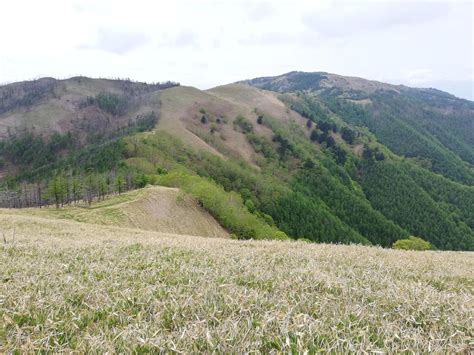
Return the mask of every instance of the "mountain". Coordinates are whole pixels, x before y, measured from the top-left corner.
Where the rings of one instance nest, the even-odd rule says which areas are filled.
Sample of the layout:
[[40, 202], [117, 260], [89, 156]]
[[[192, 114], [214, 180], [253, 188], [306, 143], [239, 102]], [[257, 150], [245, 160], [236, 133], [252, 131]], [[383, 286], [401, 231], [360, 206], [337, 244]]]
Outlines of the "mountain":
[[[420, 159], [434, 171], [456, 181], [474, 185], [474, 102], [460, 99], [436, 89], [415, 89], [400, 85], [398, 86], [356, 78], [324, 73], [291, 72], [277, 77], [258, 78], [246, 81], [244, 83], [267, 90], [285, 93], [293, 93], [298, 92], [321, 98], [333, 113], [337, 114], [348, 124], [365, 127], [373, 133], [379, 142], [385, 145], [395, 153], [406, 157]], [[356, 108], [351, 103], [358, 104]]]
[[62, 80], [48, 78], [0, 86], [0, 115], [1, 119], [0, 136], [4, 138], [20, 130], [34, 130], [38, 134], [44, 134], [72, 132], [79, 133], [81, 136], [103, 134], [122, 128], [130, 124], [130, 120], [137, 120], [141, 114], [150, 112], [157, 106], [153, 101], [154, 94], [162, 89], [179, 85], [171, 82], [150, 84], [134, 82], [126, 80], [92, 79], [84, 77], [75, 77], [70, 79]]
[[104, 198], [109, 194], [154, 184], [181, 189], [197, 201], [231, 234], [238, 238], [269, 239], [303, 238], [318, 242], [373, 244], [389, 247], [396, 241], [414, 235], [423, 238], [439, 249], [474, 250], [474, 103], [433, 89], [416, 89], [325, 73], [292, 72], [276, 77], [257, 78], [204, 91], [172, 83], [145, 84], [122, 80], [91, 79], [82, 77], [64, 80], [44, 79], [0, 87], [0, 173], [3, 183], [0, 205], [7, 207], [37, 206], [47, 203], [64, 205]]

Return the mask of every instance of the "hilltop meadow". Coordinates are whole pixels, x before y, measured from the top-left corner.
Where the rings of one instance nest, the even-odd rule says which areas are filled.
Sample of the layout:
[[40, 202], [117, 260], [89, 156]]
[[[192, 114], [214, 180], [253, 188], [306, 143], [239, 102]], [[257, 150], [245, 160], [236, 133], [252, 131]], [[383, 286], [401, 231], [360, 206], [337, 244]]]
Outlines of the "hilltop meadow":
[[152, 351], [196, 352], [340, 352], [351, 351], [386, 352], [468, 352], [473, 340], [474, 256], [469, 252], [403, 251], [352, 245], [335, 245], [288, 241], [244, 241], [225, 238], [210, 238], [149, 231], [115, 225], [108, 220], [95, 219], [96, 224], [77, 221], [74, 209], [59, 214], [52, 208], [40, 214], [7, 210], [0, 210], [0, 223], [5, 240], [0, 247], [1, 280], [0, 303], [0, 352], [73, 351], [147, 352]]

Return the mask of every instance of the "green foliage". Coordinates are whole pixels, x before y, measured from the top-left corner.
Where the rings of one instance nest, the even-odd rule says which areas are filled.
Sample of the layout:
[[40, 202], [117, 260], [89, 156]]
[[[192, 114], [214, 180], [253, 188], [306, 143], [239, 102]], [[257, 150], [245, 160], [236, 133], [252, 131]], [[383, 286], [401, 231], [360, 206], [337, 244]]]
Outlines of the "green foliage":
[[214, 123], [213, 122], [210, 126], [210, 133], [213, 134], [217, 131], [217, 125]]
[[0, 114], [19, 108], [30, 107], [41, 102], [41, 101], [55, 96], [58, 83], [55, 79], [43, 78], [42, 79], [24, 82], [19, 84], [0, 86]]
[[148, 185], [153, 185], [157, 183], [157, 179], [156, 175], [152, 175], [142, 174], [139, 173], [134, 176], [133, 181], [134, 186], [138, 188], [142, 188]]
[[429, 250], [433, 249], [430, 243], [420, 238], [412, 236], [408, 237], [410, 238], [405, 239], [401, 239], [397, 241], [393, 244], [393, 248], [395, 249], [404, 250], [411, 250], [420, 251]]
[[256, 153], [261, 153], [267, 160], [267, 162], [273, 162], [278, 159], [278, 155], [270, 140], [265, 137], [257, 135], [253, 133], [246, 134], [247, 139], [253, 148]]
[[383, 152], [378, 147], [364, 146], [364, 148], [362, 156], [365, 160], [372, 160], [381, 161], [385, 159], [385, 156]]
[[244, 116], [240, 115], [238, 115], [234, 120], [234, 127], [238, 128], [244, 133], [249, 133], [253, 132], [253, 127], [252, 123], [247, 120]]
[[256, 208], [254, 203], [253, 203], [251, 199], [247, 199], [245, 202], [245, 205], [247, 209], [248, 209], [250, 213], [254, 213], [256, 212]]
[[59, 206], [64, 204], [67, 191], [66, 181], [60, 176], [55, 176], [50, 182], [47, 193], [46, 198], [50, 197], [54, 202], [56, 206], [56, 208], [59, 208]]
[[356, 132], [351, 129], [347, 127], [343, 127], [341, 130], [341, 137], [349, 144], [354, 144], [355, 138], [356, 140]]
[[[251, 200], [257, 213], [270, 223], [269, 217], [278, 227], [294, 237], [305, 237], [314, 241], [368, 243], [368, 240], [343, 222], [319, 199], [314, 200], [302, 194], [292, 192], [288, 185], [273, 176], [258, 175], [251, 169], [243, 164], [238, 164], [230, 160], [223, 160], [217, 157], [201, 153], [199, 157], [174, 140], [164, 135], [156, 136], [146, 138], [146, 144], [140, 144], [137, 150], [139, 154], [145, 154], [151, 159], [158, 161], [170, 157], [203, 176], [209, 177], [224, 187], [226, 191], [234, 191], [239, 193], [246, 202], [247, 209], [252, 211]], [[276, 148], [272, 148], [272, 143], [250, 132], [247, 136], [257, 146], [258, 142], [271, 151], [266, 155], [278, 158]], [[286, 139], [285, 144], [297, 144]], [[298, 149], [294, 148], [298, 154], [302, 154]], [[303, 136], [300, 141], [305, 141]]]
[[127, 125], [120, 126], [115, 129], [106, 129], [98, 131], [88, 132], [86, 137], [88, 145], [98, 144], [129, 135], [135, 133], [149, 131], [153, 129], [158, 122], [159, 118], [155, 111], [151, 111], [146, 113], [137, 115], [135, 119], [129, 119]]
[[137, 132], [143, 132], [152, 130], [158, 122], [158, 113], [157, 115], [154, 110], [150, 112], [138, 115], [135, 120], [129, 121], [128, 126], [128, 132], [125, 133], [129, 134]]
[[23, 131], [12, 135], [7, 139], [0, 141], [0, 158], [4, 164], [8, 163], [17, 167], [19, 172], [13, 179], [17, 181], [36, 181], [51, 178], [55, 173], [69, 171], [77, 174], [82, 172], [93, 171], [101, 173], [112, 170], [118, 167], [119, 163], [124, 157], [124, 142], [119, 138], [133, 133], [147, 131], [155, 127], [158, 120], [158, 115], [152, 111], [137, 116], [134, 120], [129, 121], [128, 125], [106, 135], [102, 134], [88, 136], [89, 143], [85, 147], [81, 143], [79, 137], [70, 132], [63, 134], [55, 132], [48, 138], [35, 134], [30, 131]]
[[286, 155], [292, 155], [295, 151], [294, 145], [291, 142], [291, 141], [280, 133], [277, 133], [273, 136], [272, 141], [278, 143], [277, 152], [282, 160], [283, 159], [284, 159]]
[[[361, 183], [372, 207], [407, 232], [423, 236], [440, 248], [472, 248], [473, 223], [474, 219], [473, 210], [474, 200], [472, 187], [459, 184], [407, 163], [403, 177], [392, 171], [383, 173], [384, 178], [372, 178], [371, 173], [381, 167], [380, 163], [388, 159], [387, 149], [378, 144], [368, 142], [376, 138], [369, 133], [359, 136], [361, 130], [342, 124], [341, 135], [347, 143], [354, 144], [356, 138], [364, 143], [363, 162], [356, 167], [358, 159], [332, 142], [327, 143], [329, 130], [334, 129], [329, 121], [318, 122], [318, 128], [313, 130], [310, 137], [312, 141], [325, 142], [337, 163], [342, 164], [356, 181]], [[381, 129], [394, 139], [393, 143], [401, 146], [419, 159], [429, 160], [427, 167], [457, 179], [463, 176], [467, 178], [470, 174], [463, 167], [463, 163], [442, 147], [434, 148], [423, 136], [426, 132], [415, 123], [402, 123], [410, 119], [399, 108], [396, 115], [404, 119], [390, 117], [391, 122], [384, 122], [386, 118], [380, 117], [380, 113], [395, 109], [394, 104], [389, 107], [381, 106], [382, 100], [392, 100], [388, 98], [374, 98], [377, 102], [377, 107], [357, 105], [335, 97], [334, 93], [326, 93], [316, 98], [306, 94], [292, 95], [283, 95], [284, 101], [307, 117], [317, 118], [321, 113], [321, 106], [325, 105], [351, 125], [367, 126], [378, 138]], [[336, 205], [324, 200], [340, 218], [347, 221], [353, 213], [350, 209], [343, 212]], [[409, 99], [410, 114], [422, 114]], [[326, 182], [316, 179], [311, 186], [332, 186]], [[381, 242], [374, 242], [389, 246], [394, 236]], [[409, 135], [415, 131], [418, 138], [407, 140], [405, 134]], [[429, 154], [418, 154], [416, 146], [426, 152], [430, 150]], [[400, 124], [400, 130], [388, 128], [395, 124]], [[360, 221], [368, 222], [367, 216], [359, 216]], [[347, 196], [337, 201], [352, 201]], [[379, 185], [384, 191], [373, 192]], [[429, 119], [429, 115], [423, 114], [423, 121]], [[464, 141], [469, 141], [469, 136], [463, 135]], [[439, 152], [436, 158], [432, 157], [433, 152]], [[411, 174], [415, 182], [405, 175]], [[377, 117], [374, 116], [374, 109], [378, 110]], [[400, 185], [408, 185], [408, 191]], [[429, 215], [435, 222], [429, 222]], [[367, 237], [367, 230], [361, 234]], [[398, 168], [401, 163], [396, 161]], [[413, 194], [409, 191], [419, 191]], [[334, 174], [336, 169], [329, 173]], [[430, 195], [427, 199], [426, 192]], [[431, 112], [438, 118], [436, 113]]]
[[49, 164], [57, 159], [58, 153], [64, 150], [73, 148], [76, 144], [75, 139], [71, 133], [61, 135], [57, 133], [53, 133], [51, 137], [47, 139], [28, 131], [23, 131], [9, 137], [8, 139], [0, 141], [0, 155], [4, 161], [20, 167], [22, 170], [37, 169]]
[[[304, 117], [318, 124], [318, 128], [322, 121], [329, 125], [330, 118], [329, 113], [330, 113], [324, 105], [314, 97], [309, 95], [301, 95], [297, 98], [291, 95], [281, 95], [280, 99], [287, 104], [290, 108], [299, 113]], [[334, 127], [331, 124], [330, 128]]]
[[430, 195], [430, 197], [446, 210], [454, 219], [460, 222], [463, 221], [474, 231], [474, 207], [474, 186], [466, 186], [448, 179], [440, 175], [434, 174], [409, 162], [405, 162], [403, 166], [412, 179]]
[[287, 234], [295, 238], [303, 238], [318, 242], [337, 243], [352, 243], [371, 244], [368, 240], [355, 231], [333, 214], [329, 208], [320, 199], [310, 198], [299, 192], [289, 192], [279, 197], [265, 208], [266, 212], [273, 216], [276, 224]]
[[120, 194], [124, 192], [125, 190], [125, 182], [124, 178], [122, 174], [117, 174], [115, 181], [115, 185], [116, 191], [117, 192]]
[[[381, 212], [387, 218], [393, 221], [412, 234], [419, 236], [441, 249], [468, 250], [474, 250], [474, 232], [460, 216], [449, 212], [438, 203], [413, 179], [405, 166], [397, 162], [385, 160], [378, 162], [366, 163], [362, 165], [361, 184], [368, 199], [373, 207]], [[443, 188], [439, 187], [431, 187], [431, 194]], [[473, 205], [474, 200], [471, 200], [471, 210]]]
[[124, 115], [130, 107], [130, 102], [128, 98], [124, 95], [119, 95], [114, 93], [106, 92], [101, 92], [94, 98], [89, 98], [89, 103], [95, 104], [102, 110], [116, 116]]
[[[468, 136], [460, 132], [463, 126], [465, 131], [472, 131], [472, 113], [470, 124], [468, 112], [464, 118], [453, 115], [449, 119], [424, 103], [405, 95], [385, 94], [378, 93], [371, 96], [372, 105], [368, 108], [348, 102], [342, 99], [330, 96], [326, 97], [325, 102], [331, 110], [349, 124], [367, 127], [377, 138], [380, 142], [390, 148], [394, 153], [408, 157], [424, 158], [430, 161], [431, 169], [453, 180], [469, 184], [474, 184], [474, 171], [468, 166], [474, 162], [474, 146]], [[455, 130], [455, 134], [449, 133]]]
[[294, 184], [294, 188], [299, 191], [305, 196], [309, 197], [315, 200], [322, 200], [338, 218], [372, 243], [384, 246], [390, 246], [395, 240], [408, 235], [408, 233], [373, 209], [369, 202], [365, 198], [346, 186], [322, 167], [317, 166], [314, 168], [301, 171], [296, 177]]
[[221, 187], [212, 181], [201, 177], [189, 175], [178, 171], [173, 171], [159, 178], [159, 182], [167, 186], [178, 187], [188, 192], [201, 203], [203, 207], [211, 213], [215, 217], [217, 221], [231, 233], [236, 235], [242, 239], [287, 239], [288, 237], [276, 228], [270, 226], [256, 215], [251, 213], [248, 208], [249, 203], [244, 204], [240, 195], [234, 192], [227, 192]]
[[331, 150], [337, 163], [339, 164], [343, 164], [346, 162], [348, 154], [348, 152], [340, 146], [338, 145], [334, 145]]
[[267, 90], [278, 91], [276, 92], [295, 91], [316, 90], [320, 87], [319, 84], [322, 80], [326, 78], [325, 73], [313, 73], [299, 72], [296, 71], [285, 74], [289, 80], [280, 81], [270, 77], [266, 78], [259, 78], [247, 81], [248, 84]]

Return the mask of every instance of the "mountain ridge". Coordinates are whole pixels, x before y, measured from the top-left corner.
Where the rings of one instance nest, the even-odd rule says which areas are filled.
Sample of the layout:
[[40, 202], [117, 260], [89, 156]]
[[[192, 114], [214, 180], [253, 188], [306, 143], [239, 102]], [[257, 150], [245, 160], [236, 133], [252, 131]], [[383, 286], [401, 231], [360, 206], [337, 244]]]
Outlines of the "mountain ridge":
[[[119, 189], [139, 188], [149, 183], [181, 188], [198, 200], [229, 233], [241, 238], [305, 238], [319, 242], [376, 244], [389, 247], [397, 240], [413, 235], [424, 238], [440, 249], [472, 250], [474, 246], [474, 218], [468, 209], [474, 202], [474, 136], [469, 129], [474, 124], [472, 103], [436, 91], [411, 88], [324, 73], [291, 72], [277, 77], [266, 77], [216, 87], [205, 91], [172, 83], [152, 84], [78, 77], [62, 81], [62, 86], [52, 88], [40, 82], [39, 89], [30, 83], [26, 95], [13, 95], [13, 101], [0, 101], [0, 107], [16, 106], [0, 114], [0, 125], [4, 133], [0, 143], [1, 205], [22, 206], [38, 203], [68, 204], [79, 198], [100, 198]], [[54, 202], [55, 181], [64, 191], [63, 200]], [[9, 90], [0, 87], [0, 99]], [[74, 183], [79, 187], [72, 199]]]
[[432, 87], [415, 87], [403, 84], [393, 84], [378, 80], [367, 79], [362, 77], [341, 75], [322, 71], [315, 72], [295, 71], [291, 71], [280, 75], [260, 77], [238, 81], [236, 83], [245, 84], [262, 88], [262, 86], [269, 85], [271, 82], [289, 78], [300, 75], [312, 75], [320, 78], [326, 88], [333, 86], [342, 86], [346, 83], [346, 87], [351, 88], [351, 84], [355, 87], [372, 87], [372, 90], [378, 89], [393, 90], [412, 90], [436, 93], [444, 97], [473, 102], [470, 100], [458, 97], [448, 92]]

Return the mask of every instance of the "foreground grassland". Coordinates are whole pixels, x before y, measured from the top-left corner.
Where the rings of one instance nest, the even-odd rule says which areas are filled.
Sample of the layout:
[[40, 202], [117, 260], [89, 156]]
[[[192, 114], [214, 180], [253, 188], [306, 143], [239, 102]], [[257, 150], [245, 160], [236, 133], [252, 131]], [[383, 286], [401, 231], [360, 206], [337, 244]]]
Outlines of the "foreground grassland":
[[171, 234], [9, 213], [3, 210], [0, 214], [0, 227], [9, 243], [0, 246], [0, 352], [18, 351], [106, 351], [117, 352], [170, 350], [183, 352], [200, 351], [235, 352], [308, 351], [361, 351], [468, 352], [473, 340], [474, 254], [459, 252], [404, 252], [371, 247], [306, 244], [301, 242], [242, 241]]

